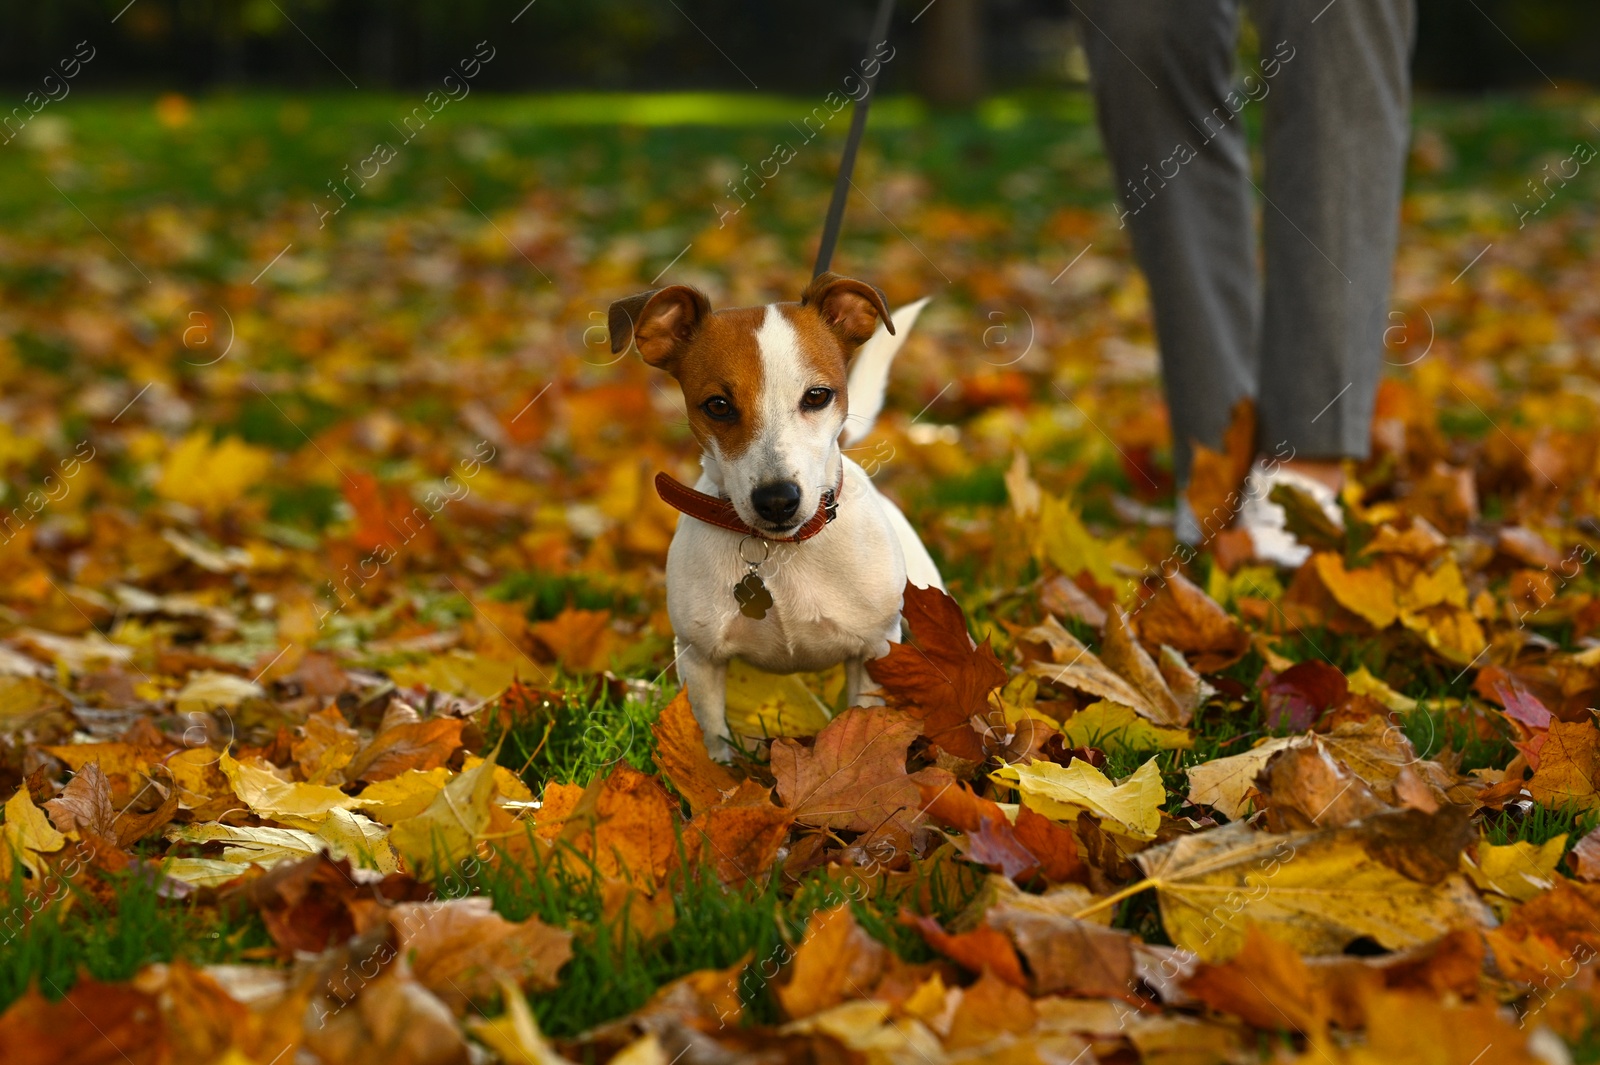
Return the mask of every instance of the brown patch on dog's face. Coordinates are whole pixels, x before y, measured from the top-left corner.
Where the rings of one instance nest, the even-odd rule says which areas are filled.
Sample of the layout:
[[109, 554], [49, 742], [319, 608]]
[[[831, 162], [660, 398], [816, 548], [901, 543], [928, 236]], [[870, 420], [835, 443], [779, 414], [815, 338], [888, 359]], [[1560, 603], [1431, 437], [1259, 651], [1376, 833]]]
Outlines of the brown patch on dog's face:
[[[764, 379], [762, 360], [755, 335], [766, 313], [765, 306], [721, 311], [707, 317], [672, 370], [682, 389], [691, 430], [704, 447], [715, 441], [718, 456], [733, 458], [745, 452], [761, 431], [762, 414], [760, 401]], [[711, 411], [721, 411], [716, 399], [726, 400], [734, 416], [718, 418]]]
[[834, 331], [813, 308], [797, 303], [776, 304], [798, 334], [800, 357], [814, 383], [832, 389], [835, 394], [834, 403], [838, 405], [841, 415], [847, 414], [846, 389], [849, 361], [855, 350], [844, 345]]

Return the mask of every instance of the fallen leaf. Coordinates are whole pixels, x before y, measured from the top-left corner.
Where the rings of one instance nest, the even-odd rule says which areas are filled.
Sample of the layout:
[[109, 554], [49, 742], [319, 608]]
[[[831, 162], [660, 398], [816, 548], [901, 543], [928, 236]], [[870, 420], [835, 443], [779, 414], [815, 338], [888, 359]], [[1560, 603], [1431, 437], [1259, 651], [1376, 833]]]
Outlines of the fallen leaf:
[[1238, 624], [1216, 601], [1178, 572], [1169, 575], [1163, 570], [1160, 583], [1153, 594], [1141, 603], [1136, 614], [1138, 634], [1150, 646], [1167, 645], [1188, 656], [1194, 668], [1203, 673], [1217, 672], [1238, 660], [1249, 648], [1249, 637]]
[[1200, 763], [1184, 769], [1190, 781], [1188, 801], [1193, 804], [1212, 807], [1231, 820], [1239, 820], [1251, 805], [1251, 794], [1254, 790], [1256, 777], [1272, 757], [1279, 752], [1304, 743], [1305, 737], [1288, 736], [1267, 739], [1245, 752]]
[[1142, 697], [1140, 705], [1147, 708], [1147, 717], [1161, 725], [1187, 725], [1190, 718], [1171, 691], [1155, 662], [1134, 638], [1125, 615], [1117, 608], [1109, 612], [1102, 643], [1101, 658], [1104, 664], [1122, 677], [1139, 692]]
[[659, 783], [622, 761], [603, 777], [595, 777], [567, 818], [560, 837], [587, 857], [603, 876], [628, 878], [647, 884], [658, 883], [676, 857], [677, 835], [676, 828], [677, 804]]
[[770, 765], [780, 797], [797, 822], [866, 834], [863, 846], [881, 838], [904, 851], [922, 805], [919, 784], [941, 781], [939, 771], [924, 770], [913, 776], [905, 771], [908, 746], [921, 730], [921, 724], [913, 716], [887, 707], [855, 708], [844, 712], [817, 735], [810, 749], [791, 739], [775, 740], [772, 746]]
[[82, 978], [59, 1001], [48, 1001], [32, 986], [0, 1016], [0, 1059], [11, 1065], [160, 1065], [170, 1059], [171, 1049], [156, 996], [124, 984], [102, 983], [91, 978]]
[[1262, 686], [1260, 699], [1268, 727], [1275, 729], [1286, 728], [1292, 731], [1305, 731], [1318, 721], [1323, 714], [1344, 702], [1348, 693], [1348, 683], [1342, 671], [1324, 662], [1309, 660], [1291, 666]]
[[1243, 396], [1231, 408], [1220, 451], [1191, 440], [1192, 460], [1189, 482], [1184, 494], [1204, 532], [1227, 528], [1242, 501], [1240, 493], [1256, 453], [1256, 414], [1254, 400]]
[[1186, 750], [1192, 748], [1195, 739], [1187, 729], [1160, 727], [1137, 715], [1132, 708], [1111, 701], [1101, 700], [1083, 708], [1064, 721], [1059, 729], [1064, 744], [1097, 748], [1108, 753], [1146, 753], [1158, 750]]
[[1552, 720], [1545, 740], [1538, 753], [1539, 767], [1525, 785], [1533, 800], [1554, 809], [1572, 806], [1582, 809], [1593, 809], [1600, 805], [1600, 798], [1596, 789], [1597, 757], [1600, 753], [1600, 731], [1591, 721], [1571, 722]]
[[1153, 757], [1119, 785], [1085, 761], [1076, 760], [1064, 767], [1048, 762], [1034, 762], [1028, 765], [1005, 766], [989, 775], [994, 782], [1019, 789], [1023, 804], [1058, 822], [1075, 820], [1081, 813], [1090, 812], [1102, 818], [1107, 831], [1136, 840], [1153, 840], [1160, 825], [1160, 807], [1167, 798], [1156, 761]]
[[[1243, 946], [1245, 927], [1250, 921], [1305, 955], [1336, 953], [1357, 938], [1369, 937], [1391, 950], [1416, 945], [1456, 928], [1487, 927], [1493, 918], [1463, 877], [1453, 875], [1434, 885], [1409, 879], [1367, 853], [1372, 840], [1363, 826], [1284, 834], [1261, 833], [1237, 821], [1217, 829], [1184, 837], [1133, 856], [1160, 897], [1163, 924], [1173, 942], [1214, 963], [1232, 956]], [[1413, 847], [1429, 832], [1425, 821], [1410, 834]]]
[[1014, 988], [1026, 989], [1029, 985], [1011, 939], [987, 924], [980, 924], [968, 931], [953, 933], [945, 931], [934, 917], [902, 913], [901, 920], [919, 931], [930, 947], [976, 973], [991, 974]]
[[970, 725], [971, 718], [985, 714], [988, 694], [1005, 683], [1008, 677], [987, 642], [974, 647], [963, 614], [953, 599], [938, 589], [923, 588], [907, 583], [902, 614], [911, 633], [911, 642], [891, 644], [889, 655], [867, 662], [868, 673], [882, 688], [892, 705], [900, 707], [920, 720], [928, 740], [956, 757], [981, 762], [986, 756], [980, 736]]
[[953, 787], [921, 785], [921, 792], [925, 811], [934, 822], [956, 828], [964, 834], [959, 844], [966, 859], [985, 866], [1023, 882], [1038, 874], [1055, 883], [1073, 879], [1082, 870], [1073, 833], [1026, 807], [1020, 808], [1014, 825], [998, 805], [973, 793], [964, 783]]
[[423, 772], [445, 766], [461, 745], [461, 734], [467, 722], [459, 718], [443, 717], [400, 724], [384, 729], [350, 761], [344, 771], [345, 779], [368, 782], [382, 781], [412, 770]]
[[535, 917], [514, 923], [493, 912], [491, 898], [479, 897], [399, 903], [387, 909], [386, 916], [397, 932], [399, 951], [408, 957], [415, 977], [459, 1016], [478, 1002], [488, 1001], [500, 981], [511, 980], [518, 988], [547, 991], [557, 987], [559, 971], [572, 956], [572, 933], [546, 925]]
[[219, 757], [218, 765], [231, 784], [235, 794], [252, 812], [290, 827], [315, 830], [334, 809], [350, 809], [360, 804], [358, 800], [335, 787], [286, 781], [266, 765], [237, 761], [225, 752]]
[[489, 807], [495, 784], [493, 756], [473, 768], [462, 772], [449, 781], [419, 814], [394, 822], [390, 834], [390, 842], [407, 863], [413, 874], [424, 879], [440, 877], [475, 852], [477, 840], [483, 836], [489, 824]]
[[44, 812], [34, 805], [27, 789], [18, 790], [4, 805], [5, 823], [0, 828], [0, 839], [5, 845], [4, 865], [10, 869], [14, 863], [21, 863], [36, 879], [44, 876], [45, 866], [41, 856], [63, 849], [67, 839], [51, 825]]
[[686, 839], [698, 838], [705, 843], [700, 856], [710, 861], [722, 882], [734, 885], [757, 881], [769, 871], [786, 839], [794, 818], [789, 810], [773, 802], [770, 790], [748, 780], [743, 782], [724, 800], [699, 812], [690, 824]]
[[689, 802], [691, 810], [696, 815], [721, 801], [724, 795], [738, 787], [738, 781], [728, 769], [712, 760], [706, 750], [703, 732], [694, 716], [684, 689], [662, 711], [651, 731], [656, 740], [655, 761], [662, 773]]
[[803, 937], [787, 967], [787, 979], [774, 987], [786, 1017], [796, 1019], [812, 1016], [851, 998], [863, 997], [876, 985], [888, 961], [888, 950], [860, 929], [849, 905], [845, 904], [828, 910], [820, 910], [812, 914]]

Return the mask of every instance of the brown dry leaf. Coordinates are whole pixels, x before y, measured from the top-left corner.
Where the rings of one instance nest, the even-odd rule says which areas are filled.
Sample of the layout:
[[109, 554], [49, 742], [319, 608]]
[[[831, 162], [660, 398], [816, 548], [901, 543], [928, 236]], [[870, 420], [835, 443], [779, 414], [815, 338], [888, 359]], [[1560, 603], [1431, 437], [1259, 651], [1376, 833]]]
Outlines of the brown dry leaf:
[[1197, 442], [1192, 442], [1193, 454], [1190, 480], [1184, 494], [1203, 528], [1222, 529], [1228, 526], [1240, 502], [1240, 492], [1255, 456], [1257, 420], [1254, 401], [1244, 396], [1231, 408], [1229, 425], [1224, 434], [1222, 450], [1218, 451]]
[[326, 1010], [322, 1023], [306, 1027], [306, 1046], [324, 1065], [369, 1065], [376, 1061], [389, 1065], [468, 1065], [472, 1054], [448, 1007], [408, 973], [399, 961], [362, 986], [351, 1005]]
[[1569, 964], [1572, 958], [1600, 954], [1600, 885], [1560, 879], [1554, 888], [1515, 907], [1500, 927], [1487, 932], [1488, 943], [1500, 970], [1511, 979], [1538, 985], [1549, 978], [1549, 973]]
[[1600, 756], [1600, 731], [1591, 721], [1573, 722], [1553, 720], [1538, 756], [1538, 768], [1525, 786], [1535, 801], [1553, 808], [1569, 806], [1590, 810], [1600, 805], [1600, 797], [1596, 788], [1597, 760]]
[[622, 761], [608, 774], [591, 782], [567, 819], [560, 836], [592, 861], [602, 876], [630, 879], [648, 886], [659, 883], [676, 857], [676, 833], [677, 805], [659, 783]]
[[1114, 608], [1109, 612], [1103, 637], [1101, 658], [1105, 665], [1123, 677], [1143, 696], [1143, 705], [1148, 708], [1146, 716], [1159, 724], [1173, 726], [1187, 725], [1192, 717], [1192, 711], [1187, 713], [1168, 687], [1155, 662], [1133, 636], [1126, 617], [1120, 609]]
[[662, 773], [689, 802], [691, 811], [695, 815], [718, 803], [740, 783], [728, 768], [712, 760], [706, 750], [703, 731], [695, 718], [685, 688], [663, 710], [651, 730], [657, 742], [654, 758]]
[[1026, 989], [1028, 982], [1012, 942], [1006, 935], [985, 923], [960, 933], [951, 933], [944, 930], [935, 918], [904, 912], [899, 920], [918, 929], [930, 947], [974, 972], [991, 973], [1012, 987]]
[[342, 771], [353, 759], [360, 748], [360, 733], [349, 725], [336, 706], [331, 705], [308, 717], [299, 730], [300, 735], [290, 748], [303, 780], [313, 784], [340, 783], [345, 779]]
[[913, 716], [887, 707], [855, 708], [846, 711], [823, 728], [809, 748], [794, 740], [778, 739], [772, 744], [770, 765], [780, 797], [797, 822], [866, 834], [860, 843], [863, 847], [882, 839], [901, 850], [906, 849], [922, 804], [919, 784], [949, 784], [949, 777], [940, 770], [923, 770], [912, 776], [905, 769], [908, 746], [922, 728]]
[[1111, 668], [1053, 618], [1047, 618], [1045, 622], [1020, 634], [1020, 640], [1044, 645], [1049, 649], [1050, 661], [1030, 660], [1025, 667], [1030, 674], [1055, 684], [1130, 707], [1151, 721], [1162, 721], [1162, 710], [1150, 704], [1136, 688]]
[[411, 770], [426, 771], [445, 766], [461, 745], [461, 733], [466, 724], [464, 719], [446, 717], [394, 725], [383, 730], [351, 760], [344, 770], [345, 778], [353, 781], [374, 782], [389, 779]]
[[758, 880], [769, 871], [787, 837], [794, 818], [791, 811], [773, 802], [771, 790], [746, 779], [723, 801], [702, 811], [694, 817], [686, 838], [691, 842], [697, 837], [702, 843], [701, 858], [710, 861], [724, 883], [735, 885]]
[[985, 969], [977, 982], [965, 989], [953, 1015], [945, 1044], [952, 1051], [983, 1048], [979, 1061], [1003, 1063], [1055, 1060], [1033, 1052], [1033, 1048], [998, 1039], [1007, 1035], [1019, 1036], [1031, 1032], [1037, 1023], [1037, 1009], [1027, 993], [998, 973]]
[[[1254, 924], [1247, 924], [1241, 949], [1225, 962], [1214, 964], [1202, 962], [1184, 983], [1184, 988], [1212, 1009], [1237, 1016], [1252, 1026], [1269, 1032], [1286, 1028], [1307, 1035], [1323, 1033], [1336, 1012], [1328, 992], [1315, 972], [1293, 947], [1274, 938]], [[1372, 971], [1372, 984], [1381, 986], [1381, 976]]]
[[1269, 831], [1286, 832], [1346, 825], [1389, 808], [1373, 794], [1362, 779], [1335, 760], [1322, 745], [1314, 744], [1286, 748], [1273, 755], [1256, 778], [1258, 798], [1257, 807], [1265, 813], [1264, 825]]
[[804, 937], [793, 953], [786, 981], [774, 988], [786, 1016], [792, 1019], [806, 1018], [848, 1000], [866, 996], [877, 984], [889, 960], [889, 951], [859, 927], [848, 903], [833, 909], [812, 913]]
[[1568, 856], [1569, 863], [1573, 868], [1574, 874], [1578, 879], [1591, 882], [1600, 881], [1600, 828], [1595, 828], [1580, 839]]
[[575, 672], [590, 672], [606, 668], [616, 649], [616, 640], [611, 627], [610, 611], [567, 608], [550, 620], [527, 625], [531, 636], [546, 649], [548, 658]]
[[1163, 571], [1162, 582], [1153, 595], [1141, 604], [1136, 614], [1139, 637], [1150, 646], [1169, 646], [1187, 655], [1194, 668], [1203, 673], [1217, 672], [1241, 658], [1249, 646], [1249, 636], [1229, 614], [1202, 589], [1177, 572], [1168, 576]]
[[10, 1065], [163, 1065], [171, 1059], [171, 1046], [156, 996], [124, 984], [105, 984], [87, 977], [79, 980], [60, 1001], [49, 1001], [31, 987], [0, 1016], [0, 1060]]
[[534, 917], [513, 923], [493, 911], [491, 898], [481, 897], [398, 903], [386, 913], [397, 934], [399, 951], [408, 957], [415, 977], [460, 1017], [475, 1003], [489, 1000], [501, 979], [510, 979], [520, 987], [533, 990], [550, 990], [557, 986], [559, 971], [571, 957], [572, 932], [548, 926]]
[[555, 839], [562, 831], [565, 823], [583, 797], [585, 790], [581, 785], [549, 781], [545, 786], [540, 797], [540, 808], [534, 813], [538, 836], [548, 840]]
[[964, 835], [956, 842], [964, 857], [1022, 882], [1038, 875], [1057, 883], [1077, 878], [1083, 872], [1073, 832], [1024, 806], [1019, 808], [1015, 823], [1008, 819], [998, 804], [976, 795], [964, 782], [953, 787], [921, 785], [924, 809], [933, 822], [957, 829]]
[[110, 784], [96, 762], [91, 762], [75, 774], [59, 797], [46, 801], [44, 806], [57, 830], [68, 835], [84, 827], [104, 837], [111, 837], [116, 814], [112, 805]]
[[866, 668], [891, 703], [920, 719], [928, 740], [958, 758], [979, 762], [986, 757], [981, 738], [971, 725], [971, 718], [984, 715], [988, 707], [988, 694], [1006, 682], [1007, 674], [986, 641], [975, 647], [969, 635], [965, 619], [956, 601], [938, 589], [924, 589], [908, 583], [904, 596], [903, 615], [911, 633], [911, 642], [892, 644], [888, 656], [870, 661]]
[[1010, 937], [1027, 964], [1033, 994], [1068, 994], [1090, 997], [1132, 998], [1137, 980], [1133, 934], [1070, 915], [1081, 906], [1081, 894], [1071, 893], [1056, 899], [1029, 895], [1005, 896], [985, 912], [984, 919], [989, 925]]

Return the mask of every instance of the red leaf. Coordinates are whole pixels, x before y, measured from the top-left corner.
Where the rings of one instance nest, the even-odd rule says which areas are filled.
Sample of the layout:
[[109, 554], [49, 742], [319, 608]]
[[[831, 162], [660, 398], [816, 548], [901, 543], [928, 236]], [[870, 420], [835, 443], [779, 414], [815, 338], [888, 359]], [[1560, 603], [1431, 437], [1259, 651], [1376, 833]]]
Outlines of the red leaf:
[[942, 591], [907, 584], [902, 611], [911, 631], [912, 643], [892, 645], [889, 655], [866, 664], [870, 675], [884, 690], [890, 703], [921, 719], [930, 742], [967, 761], [981, 761], [986, 757], [981, 738], [971, 726], [970, 718], [986, 713], [988, 693], [1006, 683], [1006, 673], [987, 642], [974, 647], [959, 605]]

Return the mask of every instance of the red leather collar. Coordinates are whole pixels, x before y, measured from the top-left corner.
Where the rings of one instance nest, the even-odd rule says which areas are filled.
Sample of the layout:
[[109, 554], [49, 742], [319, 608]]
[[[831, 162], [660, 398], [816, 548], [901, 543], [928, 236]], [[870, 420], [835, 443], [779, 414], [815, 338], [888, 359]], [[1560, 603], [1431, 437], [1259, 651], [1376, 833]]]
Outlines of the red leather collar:
[[824, 491], [817, 512], [793, 533], [787, 536], [770, 536], [755, 529], [741, 519], [731, 501], [706, 494], [685, 485], [663, 472], [659, 472], [654, 480], [657, 493], [664, 502], [681, 512], [697, 520], [734, 532], [782, 542], [802, 542], [815, 536], [837, 516], [838, 502], [843, 487], [844, 473], [842, 459], [838, 481], [834, 489]]

